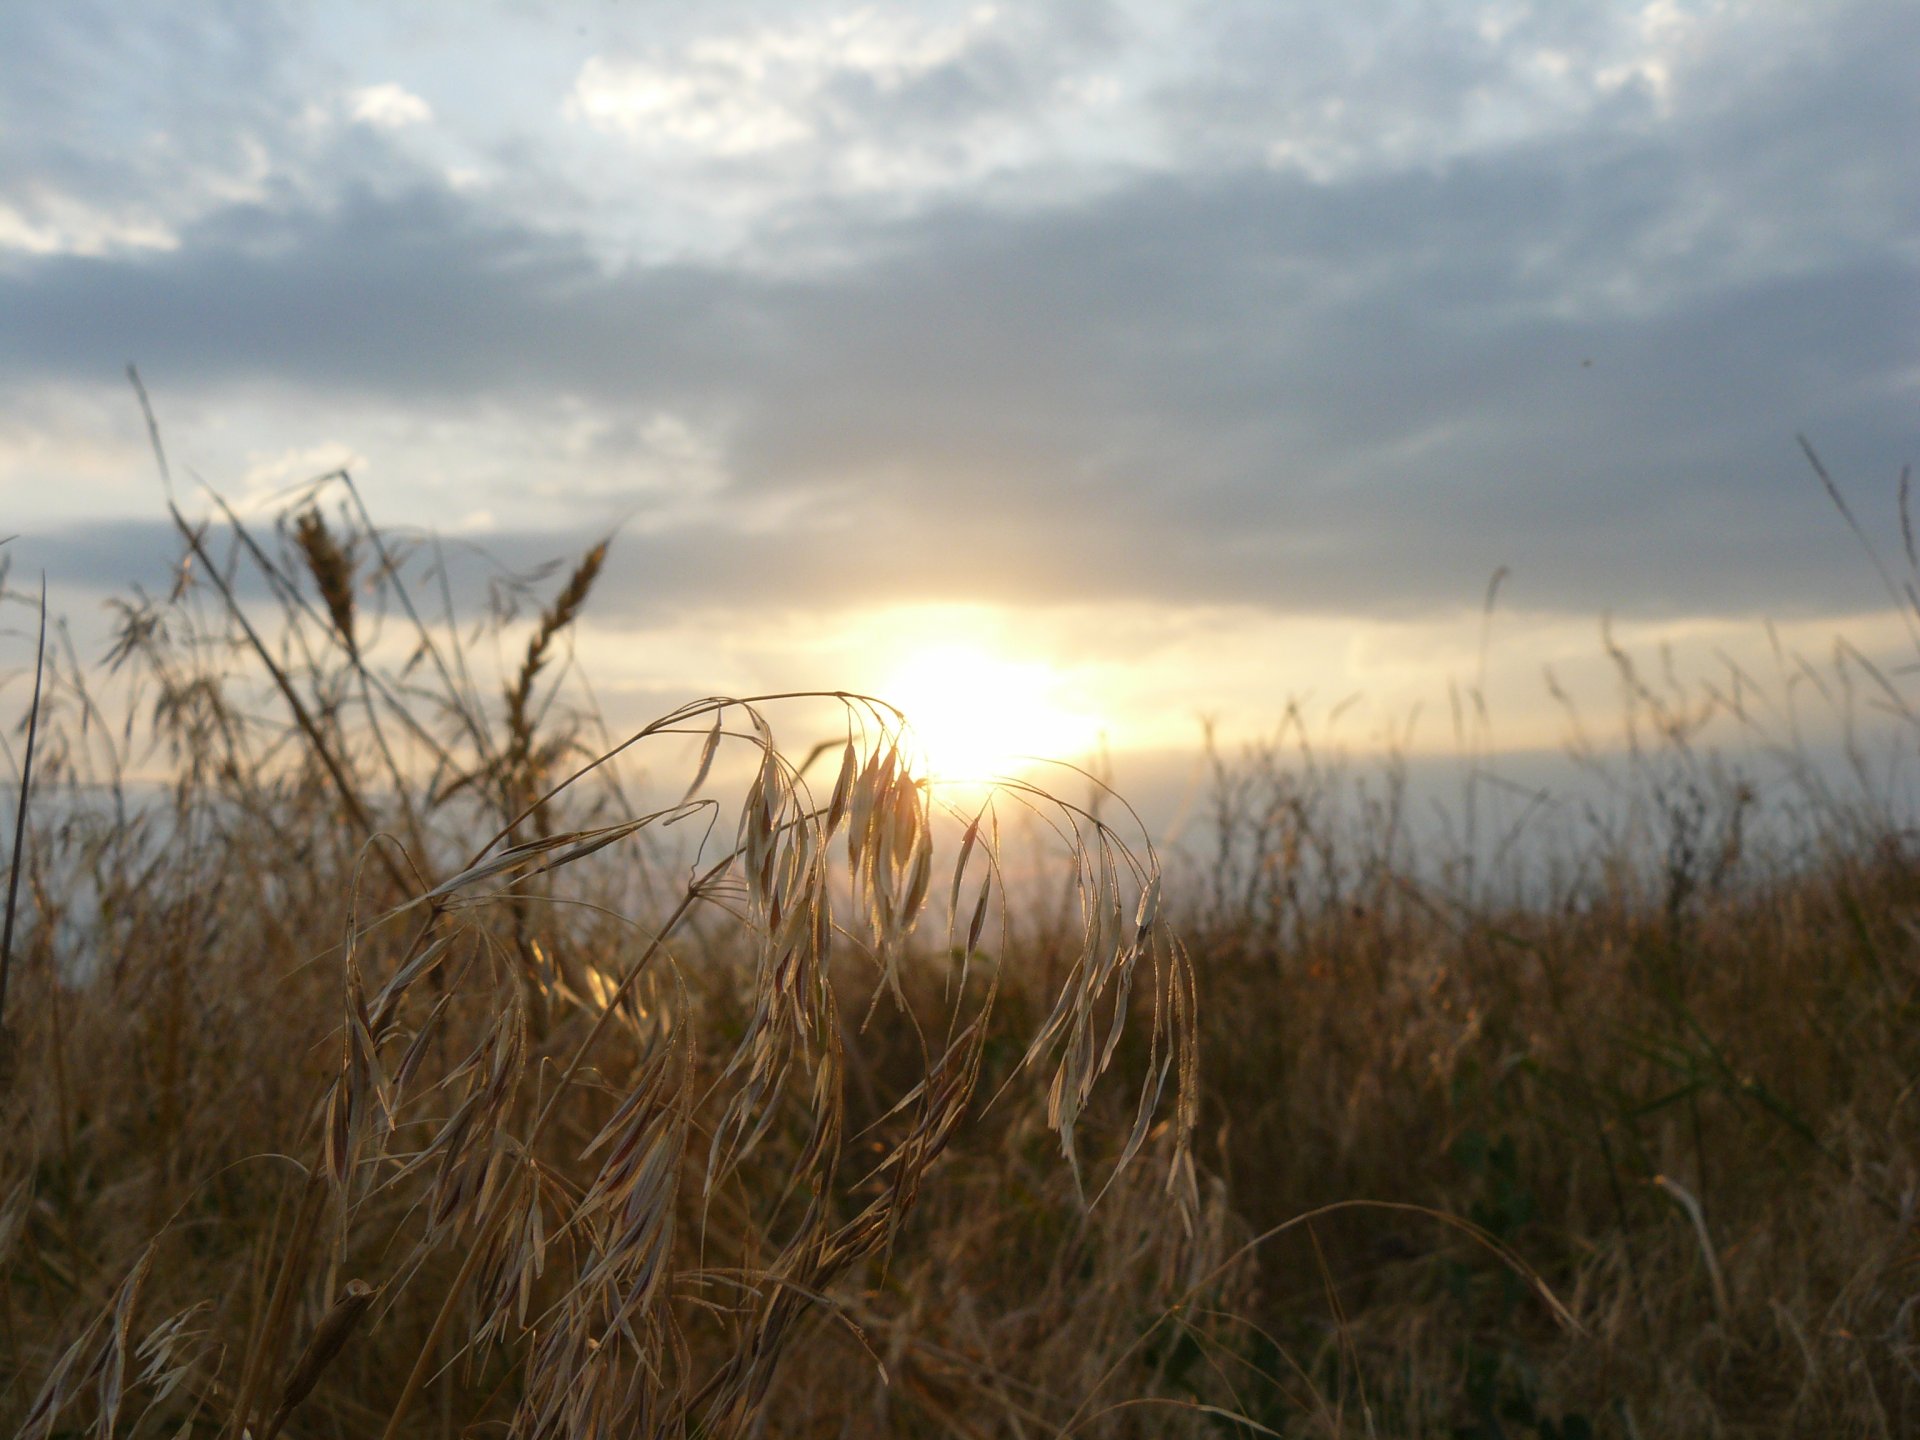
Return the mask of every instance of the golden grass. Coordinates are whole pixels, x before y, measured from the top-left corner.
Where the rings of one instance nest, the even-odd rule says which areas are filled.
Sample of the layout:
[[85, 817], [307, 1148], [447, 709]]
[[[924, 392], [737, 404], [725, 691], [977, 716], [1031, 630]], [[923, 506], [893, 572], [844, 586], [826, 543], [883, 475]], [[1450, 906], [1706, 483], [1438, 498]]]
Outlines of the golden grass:
[[[1799, 667], [1834, 702], [1847, 753], [1824, 764], [1770, 732], [1750, 681], [1684, 691], [1613, 649], [1631, 737], [1622, 753], [1583, 744], [1573, 757], [1594, 772], [1594, 799], [1558, 807], [1501, 786], [1470, 733], [1451, 825], [1415, 832], [1404, 762], [1357, 770], [1310, 737], [1296, 714], [1275, 740], [1215, 764], [1217, 846], [1187, 930], [1200, 980], [1206, 1091], [1201, 1159], [1225, 1177], [1236, 1217], [1264, 1229], [1360, 1195], [1469, 1218], [1514, 1251], [1568, 1305], [1579, 1328], [1553, 1325], [1506, 1265], [1473, 1253], [1436, 1225], [1357, 1207], [1313, 1225], [1310, 1241], [1264, 1246], [1248, 1356], [1250, 1413], [1289, 1433], [1490, 1435], [1903, 1435], [1920, 1425], [1915, 1212], [1920, 1193], [1920, 1126], [1912, 1107], [1920, 1063], [1920, 877], [1907, 805], [1886, 777], [1920, 734], [1910, 707], [1885, 704], [1884, 676], [1843, 643], [1824, 672]], [[1858, 693], [1885, 717], [1877, 752], [1847, 698]], [[1743, 743], [1716, 751], [1715, 726]]]
[[[1101, 1250], [1119, 1310], [1082, 1318], [1078, 1290], [1037, 1274], [1018, 1324], [1034, 1357], [1104, 1353], [1113, 1325], [1140, 1321], [1225, 1240], [1220, 1213], [1201, 1204], [1188, 1149], [1196, 1107], [1191, 973], [1155, 911], [1154, 868], [1093, 815], [1029, 792], [1068, 837], [1084, 922], [1040, 983], [1006, 963], [991, 825], [980, 823], [943, 859], [926, 788], [903, 768], [898, 716], [858, 696], [698, 700], [597, 751], [544, 677], [608, 553], [596, 545], [534, 620], [521, 663], [482, 706], [456, 629], [422, 622], [401, 548], [369, 530], [339, 538], [305, 496], [279, 552], [231, 516], [225, 532], [182, 524], [183, 576], [170, 601], [126, 603], [107, 673], [52, 666], [32, 839], [17, 868], [30, 892], [14, 988], [19, 1058], [6, 1105], [0, 1260], [0, 1414], [34, 1440], [73, 1434], [759, 1434], [823, 1403], [883, 1426], [890, 1406], [1027, 1419], [1072, 1408], [1006, 1335], [996, 1305], [965, 1300], [969, 1270], [1000, 1263], [974, 1217], [927, 1204], [980, 1169], [1026, 1176], [1012, 1213], [1044, 1265]], [[783, 705], [833, 701], [846, 725], [832, 790], [817, 796], [774, 738]], [[636, 813], [617, 772], [639, 752], [676, 756], [686, 737], [705, 737], [686, 799]], [[895, 1299], [902, 1276], [938, 1274], [987, 1349], [919, 1336], [925, 1317]], [[648, 839], [668, 824], [704, 838], [689, 866]], [[277, 604], [244, 606], [235, 567], [250, 567]], [[158, 763], [171, 778], [155, 793], [124, 778]], [[1084, 1178], [1108, 1192], [1091, 1216], [1078, 1190]], [[355, 553], [383, 557], [356, 585]]]
[[[1411, 828], [1397, 768], [1359, 774], [1305, 743], [1215, 757], [1216, 856], [1187, 884], [1084, 808], [1022, 788], [998, 804], [1043, 809], [1064, 839], [1065, 921], [1009, 905], [992, 815], [943, 824], [897, 750], [898, 716], [847, 695], [831, 783], [787, 759], [773, 728], [798, 697], [696, 700], [616, 744], [597, 743], [557, 661], [609, 551], [589, 551], [489, 682], [451, 620], [428, 623], [414, 595], [436, 554], [377, 532], [343, 475], [292, 506], [275, 536], [190, 526], [174, 595], [126, 602], [107, 667], [50, 659], [7, 1009], [15, 1062], [0, 1109], [0, 1427], [25, 1436], [1429, 1436], [1884, 1435], [1920, 1433], [1914, 1210], [1920, 1190], [1920, 870], [1893, 806], [1840, 799], [1806, 767], [1769, 787], [1712, 759], [1694, 707], [1622, 674], [1642, 735], [1615, 775], [1628, 823], [1594, 823], [1556, 866], [1524, 822], [1503, 843], [1447, 851]], [[650, 811], [632, 803], [631, 764], [681, 765], [686, 798]], [[237, 566], [275, 599], [242, 612]], [[1497, 864], [1533, 857], [1530, 883], [1503, 885]], [[1493, 825], [1477, 771], [1462, 806]]]

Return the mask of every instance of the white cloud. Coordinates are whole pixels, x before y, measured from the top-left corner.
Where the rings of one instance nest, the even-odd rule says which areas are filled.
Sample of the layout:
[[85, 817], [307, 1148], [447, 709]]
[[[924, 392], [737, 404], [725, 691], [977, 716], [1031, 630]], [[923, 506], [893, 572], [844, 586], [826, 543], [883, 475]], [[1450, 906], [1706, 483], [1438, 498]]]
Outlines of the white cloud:
[[649, 146], [677, 145], [719, 156], [749, 154], [804, 140], [813, 130], [790, 101], [750, 91], [737, 75], [676, 71], [646, 62], [619, 63], [595, 57], [588, 60], [567, 103], [566, 115], [597, 129]]
[[12, 250], [34, 255], [68, 254], [94, 256], [129, 250], [175, 250], [179, 239], [172, 228], [149, 216], [131, 212], [117, 214], [65, 196], [40, 195], [29, 213], [14, 204], [0, 202], [0, 250]]
[[1633, 86], [1642, 87], [1663, 118], [1671, 115], [1675, 98], [1675, 68], [1677, 60], [1686, 53], [1706, 25], [1718, 17], [1721, 6], [1711, 4], [1703, 14], [1690, 13], [1671, 0], [1651, 0], [1635, 14], [1621, 58], [1598, 69], [1594, 78], [1602, 94]]
[[433, 118], [432, 109], [425, 100], [394, 83], [384, 83], [352, 90], [345, 98], [347, 115], [355, 122], [379, 129], [391, 130], [428, 122]]
[[1142, 102], [1144, 88], [1163, 68], [1159, 49], [1134, 45], [1130, 29], [1104, 17], [1106, 6], [1066, 5], [945, 7], [935, 15], [903, 6], [826, 10], [604, 50], [578, 66], [558, 115], [570, 133], [555, 153], [575, 166], [570, 182], [585, 193], [640, 192], [649, 204], [643, 244], [648, 255], [717, 254], [790, 270], [846, 258], [835, 241], [781, 224], [824, 202], [853, 201], [900, 213], [947, 197], [1022, 208], [1059, 206], [1096, 192], [1159, 155], [1159, 121]]
[[285, 503], [288, 491], [308, 482], [340, 470], [355, 474], [366, 470], [367, 458], [345, 443], [330, 441], [306, 447], [295, 447], [273, 453], [249, 452], [249, 464], [242, 477], [240, 498], [233, 502], [236, 510], [243, 514], [272, 510]]
[[835, 120], [835, 87], [849, 82], [890, 94], [967, 54], [996, 28], [998, 14], [985, 6], [951, 23], [940, 24], [896, 12], [865, 9], [788, 25], [696, 39], [676, 53], [655, 52], [633, 59], [589, 58], [564, 106], [567, 118], [648, 147], [677, 147], [721, 157], [763, 152], [813, 139]]
[[[29, 255], [103, 257], [139, 252], [172, 252], [180, 248], [182, 233], [206, 214], [228, 206], [258, 202], [276, 165], [257, 136], [243, 132], [224, 137], [223, 153], [213, 157], [198, 151], [165, 129], [152, 128], [117, 153], [106, 184], [98, 172], [63, 173], [29, 159], [12, 167], [0, 145], [0, 171], [17, 171], [0, 206], [0, 253], [12, 251]], [[149, 176], [165, 181], [150, 186], [143, 183]], [[13, 137], [0, 130], [0, 142]]]

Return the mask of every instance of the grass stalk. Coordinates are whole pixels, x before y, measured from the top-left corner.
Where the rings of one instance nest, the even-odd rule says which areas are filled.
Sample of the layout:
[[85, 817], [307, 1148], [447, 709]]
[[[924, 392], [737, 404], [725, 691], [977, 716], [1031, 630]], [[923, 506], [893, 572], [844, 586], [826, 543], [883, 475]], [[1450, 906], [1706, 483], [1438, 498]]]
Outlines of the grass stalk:
[[20, 884], [23, 873], [32, 772], [39, 723], [46, 644], [47, 610], [46, 584], [44, 575], [41, 580], [33, 688], [29, 707], [14, 827], [3, 925], [0, 925], [0, 1091], [10, 1084], [13, 1046], [6, 1016]]

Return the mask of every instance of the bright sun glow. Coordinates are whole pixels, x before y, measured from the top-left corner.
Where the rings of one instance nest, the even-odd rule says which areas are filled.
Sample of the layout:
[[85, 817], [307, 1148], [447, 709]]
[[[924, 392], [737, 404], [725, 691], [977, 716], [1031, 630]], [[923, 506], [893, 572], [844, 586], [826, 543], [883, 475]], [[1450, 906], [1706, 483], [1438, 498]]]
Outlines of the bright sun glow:
[[876, 692], [905, 713], [921, 752], [920, 767], [934, 781], [952, 784], [974, 784], [1023, 772], [1025, 756], [1081, 762], [1098, 740], [1098, 725], [1092, 717], [1072, 709], [1061, 696], [1062, 677], [1046, 663], [1016, 661], [973, 645], [947, 644], [915, 651]]

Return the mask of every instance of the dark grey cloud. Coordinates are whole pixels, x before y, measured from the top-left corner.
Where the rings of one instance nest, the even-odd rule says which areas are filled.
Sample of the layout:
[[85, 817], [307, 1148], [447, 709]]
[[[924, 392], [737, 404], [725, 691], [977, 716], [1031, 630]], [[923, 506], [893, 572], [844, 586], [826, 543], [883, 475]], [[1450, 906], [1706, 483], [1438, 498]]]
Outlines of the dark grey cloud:
[[[655, 533], [619, 531], [593, 606], [596, 624], [642, 627], [691, 616], [734, 613], [743, 619], [918, 601], [1077, 605], [1146, 600], [1171, 605], [1251, 605], [1283, 612], [1417, 619], [1471, 608], [1497, 566], [1515, 569], [1504, 595], [1522, 609], [1653, 616], [1710, 611], [1789, 618], [1849, 613], [1881, 602], [1870, 568], [1796, 456], [1797, 524], [1761, 524], [1700, 499], [1656, 508], [1629, 504], [1616, 525], [1589, 523], [1550, 534], [1523, 535], [1489, 502], [1434, 517], [1396, 512], [1316, 515], [1289, 526], [1267, 520], [1146, 527], [1127, 512], [1093, 506], [1049, 524], [987, 505], [953, 507], [931, 520], [923, 507], [882, 497], [841, 524], [767, 533], [706, 521]], [[180, 538], [164, 521], [101, 521], [23, 534], [13, 547], [20, 574], [45, 570], [61, 585], [112, 594], [166, 589]], [[553, 563], [570, 563], [603, 533], [573, 526], [447, 540], [442, 549], [462, 615], [478, 615], [497, 576], [551, 576]], [[389, 537], [412, 558], [416, 586], [435, 554], [401, 530]], [[1856, 484], [1854, 503], [1891, 535], [1891, 497], [1862, 496]], [[217, 524], [208, 532], [213, 553], [225, 564], [235, 556], [231, 532]], [[242, 592], [259, 599], [265, 592], [244, 562]]]
[[[1792, 441], [1807, 432], [1867, 506], [1920, 447], [1910, 389], [1920, 350], [1920, 163], [1891, 138], [1912, 110], [1902, 60], [1920, 45], [1910, 7], [1848, 6], [1858, 25], [1740, 80], [1708, 70], [1688, 79], [1698, 103], [1686, 122], [1652, 123], [1646, 96], [1572, 130], [1431, 165], [1365, 168], [1339, 183], [1243, 162], [1137, 177], [1074, 203], [1016, 209], [955, 201], [884, 219], [843, 204], [784, 217], [798, 231], [830, 231], [853, 263], [809, 271], [689, 263], [608, 269], [580, 240], [427, 183], [362, 185], [223, 208], [187, 226], [175, 253], [15, 260], [0, 271], [0, 371], [11, 383], [116, 381], [123, 360], [136, 358], [158, 390], [274, 391], [325, 407], [519, 405], [577, 396], [607, 419], [600, 444], [618, 447], [625, 417], [666, 409], [715, 418], [741, 506], [798, 495], [792, 527], [770, 533], [709, 519], [622, 540], [615, 596], [637, 616], [675, 604], [816, 605], [919, 598], [1139, 599], [1394, 615], [1471, 603], [1496, 565], [1515, 567], [1515, 597], [1540, 608], [1829, 612], [1874, 598]], [[916, 107], [1005, 105], [1023, 82], [1013, 58], [979, 53]], [[1494, 58], [1465, 39], [1443, 43], [1428, 79], [1450, 94]], [[593, 518], [508, 543], [522, 559], [571, 548]], [[127, 556], [74, 535], [70, 563], [102, 579]], [[1216, 95], [1224, 108], [1252, 106], [1229, 74]]]
[[362, 400], [427, 405], [586, 395], [612, 407], [631, 403], [686, 404], [735, 392], [735, 377], [750, 375], [771, 318], [753, 284], [711, 269], [663, 267], [609, 279], [578, 243], [541, 234], [444, 191], [418, 188], [395, 194], [354, 187], [326, 208], [233, 206], [189, 228], [177, 253], [135, 257], [57, 257], [0, 271], [0, 304], [14, 319], [0, 337], [0, 371], [20, 380], [108, 381], [131, 359], [156, 385], [313, 396], [319, 406]]

